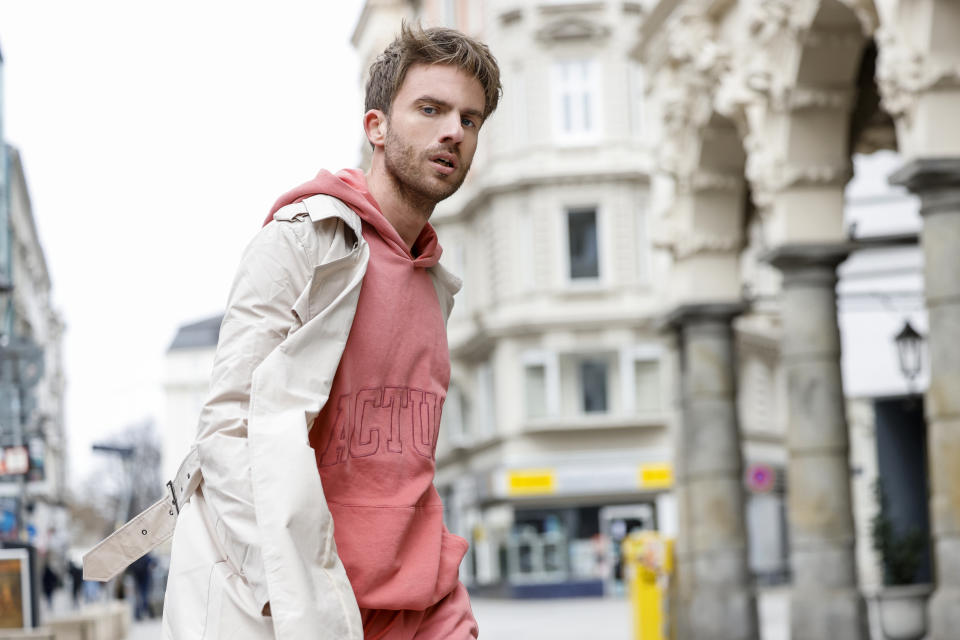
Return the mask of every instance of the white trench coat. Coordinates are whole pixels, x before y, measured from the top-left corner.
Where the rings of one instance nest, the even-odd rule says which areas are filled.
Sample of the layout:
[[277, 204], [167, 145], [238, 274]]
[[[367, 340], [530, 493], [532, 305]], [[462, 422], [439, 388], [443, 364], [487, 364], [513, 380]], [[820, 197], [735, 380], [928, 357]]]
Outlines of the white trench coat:
[[[167, 538], [176, 522], [163, 619], [164, 640], [363, 640], [359, 609], [334, 543], [332, 518], [326, 503], [308, 430], [326, 402], [352, 323], [369, 256], [358, 215], [338, 199], [320, 194], [280, 209], [246, 249], [233, 285], [221, 329], [208, 399], [201, 412], [197, 441], [170, 487], [170, 494], [92, 550], [83, 563], [88, 578], [106, 579]], [[460, 281], [438, 265], [430, 271], [445, 319], [449, 315]], [[261, 616], [264, 603], [270, 602], [271, 617]]]

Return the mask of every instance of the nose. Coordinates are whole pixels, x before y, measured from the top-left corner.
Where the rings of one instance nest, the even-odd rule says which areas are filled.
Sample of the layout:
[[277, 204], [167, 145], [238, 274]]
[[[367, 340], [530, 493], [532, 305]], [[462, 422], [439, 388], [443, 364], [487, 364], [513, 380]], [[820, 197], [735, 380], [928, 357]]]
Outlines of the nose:
[[451, 111], [442, 121], [442, 127], [440, 133], [440, 142], [454, 143], [458, 143], [462, 141], [464, 137], [464, 128], [461, 121], [461, 117], [459, 113], [455, 111]]

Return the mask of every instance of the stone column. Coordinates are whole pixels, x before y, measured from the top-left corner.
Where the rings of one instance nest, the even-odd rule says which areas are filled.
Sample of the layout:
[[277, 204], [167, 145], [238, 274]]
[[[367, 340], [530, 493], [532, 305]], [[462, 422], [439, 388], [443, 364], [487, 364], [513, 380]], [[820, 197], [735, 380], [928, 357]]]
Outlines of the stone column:
[[913, 160], [893, 174], [889, 181], [905, 186], [920, 197], [923, 226], [921, 237], [924, 261], [924, 284], [929, 326], [927, 341], [930, 358], [930, 382], [925, 398], [928, 439], [929, 474], [931, 489], [930, 505], [934, 556], [935, 590], [929, 605], [930, 640], [956, 639], [960, 633], [960, 156]]
[[678, 562], [683, 621], [681, 626], [689, 640], [755, 640], [759, 637], [756, 601], [749, 575], [742, 478], [742, 457], [735, 398], [736, 389], [732, 321], [744, 308], [739, 304], [682, 305], [668, 319], [677, 332], [681, 352], [682, 404], [681, 427], [676, 441], [679, 509], [684, 525]]
[[846, 257], [850, 248], [834, 244], [783, 245], [765, 258], [782, 273], [781, 310], [782, 327], [781, 364], [787, 380], [788, 516], [792, 578], [790, 629], [792, 640], [864, 640], [868, 637], [864, 601], [858, 589], [855, 554], [855, 530], [852, 508], [848, 438], [840, 358], [840, 341], [836, 300], [836, 268]]

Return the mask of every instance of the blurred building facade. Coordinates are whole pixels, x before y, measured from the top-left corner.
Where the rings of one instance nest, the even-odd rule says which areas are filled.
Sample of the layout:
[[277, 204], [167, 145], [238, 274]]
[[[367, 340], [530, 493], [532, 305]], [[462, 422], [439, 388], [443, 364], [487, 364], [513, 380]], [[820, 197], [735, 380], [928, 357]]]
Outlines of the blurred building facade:
[[[487, 40], [501, 64], [506, 95], [484, 130], [473, 170], [460, 192], [437, 208], [431, 221], [441, 236], [446, 266], [466, 279], [448, 327], [453, 369], [437, 454], [437, 484], [447, 507], [449, 528], [471, 541], [463, 581], [521, 596], [617, 590], [616, 540], [631, 528], [655, 528], [677, 537], [680, 633], [683, 638], [757, 638], [755, 586], [768, 581], [791, 580], [793, 638], [866, 638], [866, 615], [861, 589], [880, 585], [882, 569], [869, 541], [877, 478], [888, 495], [895, 526], [916, 525], [933, 538], [917, 577], [937, 584], [930, 610], [934, 639], [946, 639], [957, 625], [960, 536], [958, 444], [960, 199], [957, 194], [960, 132], [948, 119], [960, 102], [958, 12], [943, 0], [666, 1], [642, 3], [556, 0], [367, 0], [352, 38], [365, 69], [407, 18], [457, 27]], [[929, 357], [913, 378], [900, 372], [892, 339], [907, 320], [927, 337]], [[171, 350], [171, 358], [212, 358], [212, 345]], [[182, 396], [192, 424], [203, 398]], [[205, 393], [206, 382], [193, 381], [190, 393]]]
[[[747, 336], [765, 335], [776, 364], [776, 401], [786, 442], [787, 533], [791, 579], [791, 638], [867, 638], [867, 619], [863, 588], [879, 583], [878, 560], [870, 555], [870, 515], [878, 508], [869, 479], [878, 476], [891, 508], [884, 510], [896, 529], [915, 526], [929, 542], [929, 562], [910, 577], [935, 583], [929, 610], [930, 638], [945, 639], [956, 635], [960, 597], [957, 567], [960, 560], [960, 468], [957, 390], [960, 386], [958, 274], [960, 270], [960, 132], [950, 119], [960, 105], [960, 42], [944, 36], [960, 29], [956, 3], [937, 1], [826, 0], [734, 2], [664, 0], [653, 5], [640, 30], [635, 55], [645, 66], [664, 133], [657, 147], [656, 222], [670, 255], [668, 313], [680, 358], [681, 417], [676, 439], [680, 637], [689, 638], [757, 638], [756, 605], [748, 564], [750, 547], [742, 479], [750, 414], [731, 410], [749, 394], [748, 363], [734, 355]], [[929, 370], [898, 375], [891, 339], [908, 320], [927, 335]]]
[[63, 403], [65, 383], [62, 361], [63, 320], [51, 301], [51, 283], [44, 254], [37, 231], [22, 161], [18, 151], [3, 141], [2, 116], [2, 61], [0, 57], [0, 208], [0, 370], [0, 447], [3, 453], [0, 468], [0, 540], [30, 540], [42, 552], [64, 553], [68, 544], [67, 499], [67, 457]]
[[653, 134], [645, 106], [643, 68], [629, 56], [644, 14], [639, 2], [367, 2], [353, 36], [364, 70], [397, 32], [400, 19], [458, 28], [486, 40], [500, 63], [505, 94], [496, 113], [484, 126], [470, 176], [458, 193], [438, 206], [431, 219], [442, 241], [446, 266], [466, 280], [448, 325], [452, 370], [437, 453], [437, 485], [447, 507], [447, 527], [472, 543], [461, 576], [473, 588], [490, 588], [516, 596], [600, 593], [620, 590], [619, 541], [634, 527], [675, 531], [676, 512], [670, 490], [673, 474], [671, 441], [673, 365], [657, 327], [662, 303], [655, 283], [661, 279], [648, 217]]
[[186, 324], [179, 327], [167, 351], [165, 362], [163, 384], [164, 400], [161, 432], [163, 436], [163, 472], [165, 478], [174, 478], [180, 464], [189, 451], [194, 441], [201, 409], [207, 398], [219, 331], [223, 316], [219, 314], [214, 316]]

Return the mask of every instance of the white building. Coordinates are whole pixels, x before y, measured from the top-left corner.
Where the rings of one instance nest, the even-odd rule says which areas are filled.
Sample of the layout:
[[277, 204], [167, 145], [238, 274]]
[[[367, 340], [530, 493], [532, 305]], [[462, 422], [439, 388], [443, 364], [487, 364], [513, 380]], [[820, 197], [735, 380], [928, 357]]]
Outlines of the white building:
[[16, 148], [3, 145], [7, 183], [3, 189], [5, 229], [0, 235], [2, 263], [0, 272], [13, 287], [8, 293], [0, 293], [0, 360], [3, 364], [0, 386], [3, 405], [0, 436], [4, 454], [3, 472], [0, 477], [0, 538], [30, 540], [42, 552], [49, 550], [59, 555], [65, 552], [69, 541], [66, 501], [68, 497], [66, 443], [63, 405], [65, 381], [62, 360], [63, 320], [52, 304], [50, 277], [34, 218], [21, 158]]
[[642, 69], [629, 56], [643, 14], [639, 3], [477, 2], [367, 2], [353, 38], [365, 67], [397, 32], [401, 16], [429, 25], [450, 25], [483, 37], [499, 60], [504, 94], [498, 110], [484, 126], [470, 177], [458, 193], [438, 206], [431, 220], [441, 238], [446, 266], [465, 279], [449, 324], [452, 371], [437, 454], [437, 484], [447, 507], [447, 527], [472, 542], [462, 575], [472, 586], [496, 585], [513, 594], [598, 593], [613, 586], [620, 539], [633, 527], [673, 529], [671, 420], [673, 367], [661, 344], [657, 317], [663, 305], [650, 221], [651, 132], [644, 108]]
[[[910, 384], [900, 372], [892, 340], [907, 320], [940, 345], [941, 394], [926, 397], [931, 432], [951, 444], [950, 331], [928, 325], [923, 298], [949, 316], [951, 297], [931, 297], [929, 288], [950, 292], [948, 256], [958, 255], [945, 207], [933, 195], [922, 225], [917, 200], [885, 179], [905, 158], [933, 181], [953, 173], [916, 159], [953, 150], [954, 131], [939, 121], [941, 100], [954, 99], [948, 64], [912, 77], [902, 39], [920, 38], [940, 62], [954, 54], [946, 41], [899, 33], [896, 2], [879, 12], [871, 2], [644, 2], [368, 0], [352, 38], [365, 68], [394, 36], [402, 18], [458, 27], [487, 41], [501, 65], [505, 98], [484, 128], [473, 171], [461, 190], [434, 213], [447, 267], [466, 280], [448, 327], [453, 369], [437, 454], [437, 484], [447, 506], [447, 526], [472, 542], [462, 573], [467, 584], [522, 595], [617, 591], [617, 542], [630, 528], [655, 528], [678, 537], [679, 601], [684, 637], [755, 637], [754, 582], [794, 579], [794, 612], [819, 611], [840, 601], [844, 615], [794, 615], [796, 637], [857, 637], [859, 589], [880, 584], [878, 560], [870, 547], [869, 524], [876, 511], [873, 483], [882, 476], [901, 523], [924, 511], [925, 464], [939, 464], [941, 478], [957, 461], [945, 455], [928, 462], [923, 454], [923, 404], [914, 396], [938, 375], [925, 364]], [[698, 626], [705, 613], [727, 609], [725, 626]], [[916, 236], [933, 219], [945, 232], [927, 234], [922, 250]], [[959, 534], [949, 527], [934, 535], [950, 542]], [[933, 488], [943, 506], [952, 486]], [[942, 269], [921, 272], [932, 258]], [[820, 583], [836, 578], [835, 593]]]
[[184, 325], [179, 328], [167, 352], [164, 377], [164, 409], [162, 421], [163, 445], [163, 475], [167, 478], [174, 478], [179, 465], [190, 449], [196, 437], [198, 421], [201, 409], [208, 396], [210, 376], [212, 370], [222, 315], [219, 315]]

